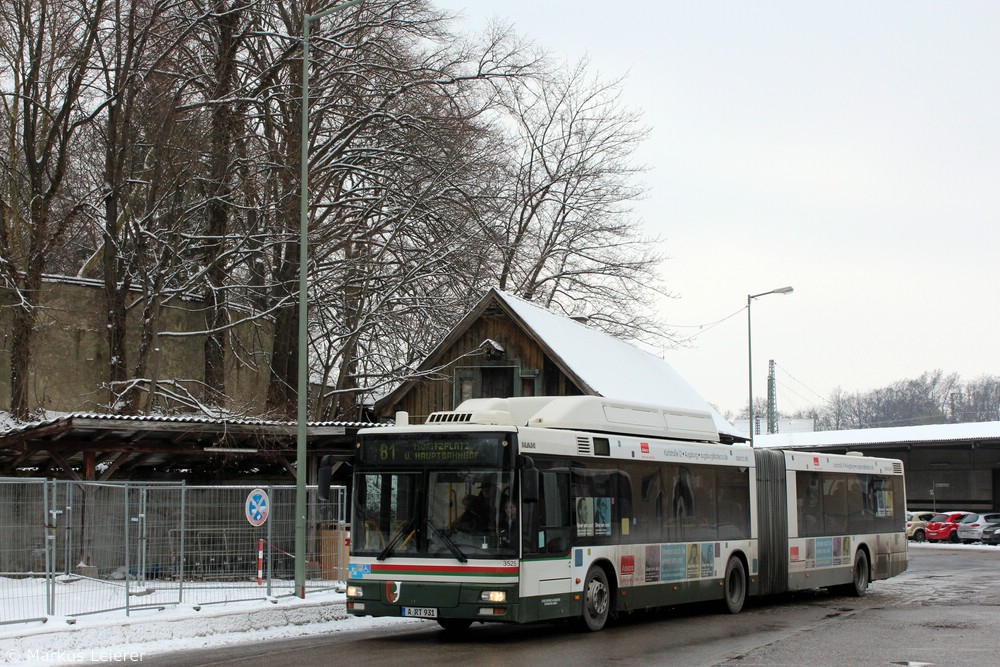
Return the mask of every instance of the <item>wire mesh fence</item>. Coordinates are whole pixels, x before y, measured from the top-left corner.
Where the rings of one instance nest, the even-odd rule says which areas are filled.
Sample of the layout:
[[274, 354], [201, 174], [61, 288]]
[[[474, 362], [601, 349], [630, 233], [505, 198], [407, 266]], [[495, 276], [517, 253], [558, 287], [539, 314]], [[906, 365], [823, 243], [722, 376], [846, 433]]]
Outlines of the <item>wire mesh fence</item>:
[[[295, 591], [296, 486], [192, 486], [181, 483], [144, 483], [79, 482], [0, 477], [0, 624], [38, 620], [53, 616], [76, 616], [122, 609], [126, 611], [184, 603], [207, 604], [293, 595]], [[346, 488], [333, 487], [329, 501], [319, 501], [314, 487], [307, 488], [305, 584], [307, 590], [330, 588], [347, 578], [349, 529], [346, 523]]]

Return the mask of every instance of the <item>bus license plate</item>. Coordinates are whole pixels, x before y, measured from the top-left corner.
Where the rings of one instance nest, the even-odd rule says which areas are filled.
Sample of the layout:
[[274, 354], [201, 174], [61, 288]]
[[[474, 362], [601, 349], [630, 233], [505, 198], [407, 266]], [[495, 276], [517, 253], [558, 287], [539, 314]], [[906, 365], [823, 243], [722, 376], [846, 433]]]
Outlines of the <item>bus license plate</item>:
[[404, 617], [427, 618], [437, 618], [437, 608], [415, 607], [402, 607], [402, 614]]

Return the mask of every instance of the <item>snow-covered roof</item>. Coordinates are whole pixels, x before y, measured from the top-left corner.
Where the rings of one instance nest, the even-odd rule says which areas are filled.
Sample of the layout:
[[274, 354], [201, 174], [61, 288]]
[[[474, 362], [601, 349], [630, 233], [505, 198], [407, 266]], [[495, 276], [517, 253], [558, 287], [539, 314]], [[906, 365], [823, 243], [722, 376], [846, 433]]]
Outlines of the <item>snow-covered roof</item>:
[[956, 442], [1000, 439], [1000, 421], [965, 423], [830, 431], [785, 433], [756, 435], [754, 439], [754, 446], [760, 448], [770, 447], [781, 448], [801, 448], [806, 449], [815, 447], [937, 442]]
[[720, 433], [744, 438], [735, 427], [716, 410], [663, 359], [619, 339], [569, 318], [561, 316], [537, 305], [499, 290], [493, 290], [557, 357], [597, 394], [605, 397], [629, 401], [710, 412]]
[[[105, 422], [144, 422], [150, 424], [188, 424], [225, 425], [274, 428], [284, 431], [295, 425], [295, 421], [275, 421], [252, 418], [221, 417], [215, 418], [202, 415], [123, 415], [79, 412], [67, 413], [48, 413], [44, 419], [28, 422], [17, 422], [11, 418], [9, 413], [0, 412], [0, 435], [21, 433], [64, 422], [90, 420]], [[341, 427], [348, 428], [370, 427], [379, 425], [368, 422], [331, 421], [327, 422], [308, 422], [309, 428]]]

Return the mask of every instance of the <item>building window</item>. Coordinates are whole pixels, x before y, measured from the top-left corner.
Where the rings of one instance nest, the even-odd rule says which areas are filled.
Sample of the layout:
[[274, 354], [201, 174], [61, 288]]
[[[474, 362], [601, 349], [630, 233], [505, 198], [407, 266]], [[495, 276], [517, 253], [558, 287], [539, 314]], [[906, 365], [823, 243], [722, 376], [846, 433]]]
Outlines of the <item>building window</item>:
[[463, 401], [473, 398], [505, 398], [521, 396], [522, 384], [520, 380], [519, 366], [479, 366], [477, 367], [463, 367], [455, 369], [454, 389], [456, 406]]

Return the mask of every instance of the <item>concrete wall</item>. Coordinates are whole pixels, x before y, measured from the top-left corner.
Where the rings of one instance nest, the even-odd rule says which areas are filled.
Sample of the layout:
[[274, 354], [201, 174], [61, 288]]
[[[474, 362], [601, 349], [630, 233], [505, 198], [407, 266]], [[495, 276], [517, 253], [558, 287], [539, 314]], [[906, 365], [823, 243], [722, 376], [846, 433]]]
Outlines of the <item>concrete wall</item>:
[[[46, 281], [43, 286], [30, 375], [30, 407], [56, 411], [105, 412], [109, 396], [106, 387], [109, 359], [106, 331], [106, 311], [102, 285], [94, 281]], [[204, 378], [204, 335], [177, 336], [163, 335], [205, 330], [205, 315], [197, 301], [176, 300], [162, 309], [158, 322], [157, 352], [151, 355], [149, 375], [160, 381], [178, 381], [196, 395], [202, 394], [198, 383]], [[271, 322], [261, 320], [235, 328], [227, 342], [227, 391], [232, 409], [262, 414], [265, 402], [272, 345]], [[10, 409], [11, 294], [0, 293], [0, 410]], [[128, 371], [133, 371], [140, 332], [141, 304], [128, 313]]]

